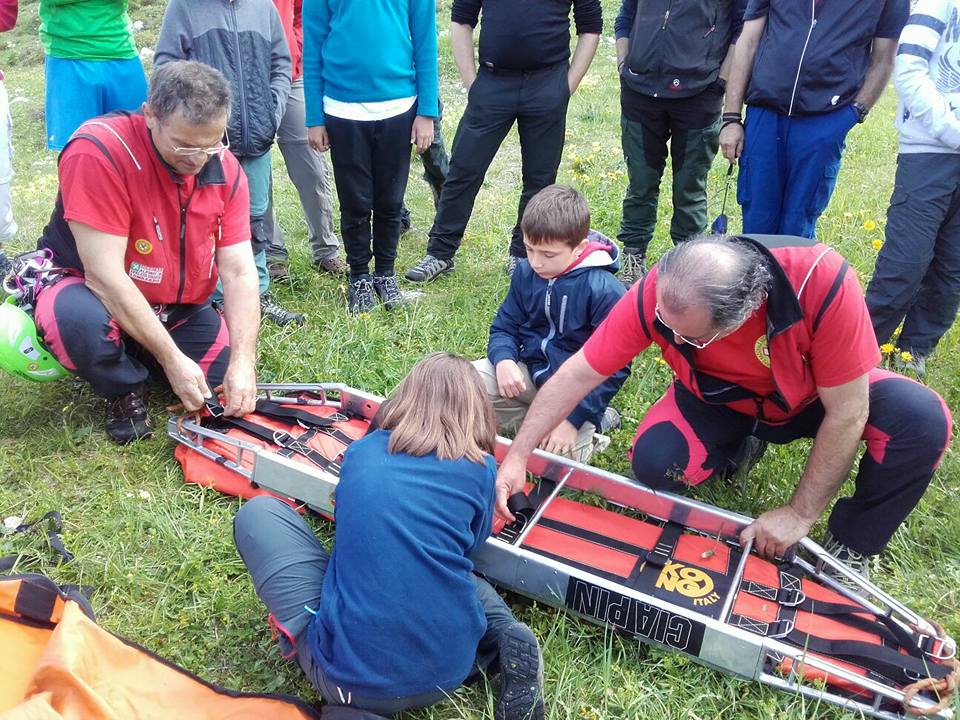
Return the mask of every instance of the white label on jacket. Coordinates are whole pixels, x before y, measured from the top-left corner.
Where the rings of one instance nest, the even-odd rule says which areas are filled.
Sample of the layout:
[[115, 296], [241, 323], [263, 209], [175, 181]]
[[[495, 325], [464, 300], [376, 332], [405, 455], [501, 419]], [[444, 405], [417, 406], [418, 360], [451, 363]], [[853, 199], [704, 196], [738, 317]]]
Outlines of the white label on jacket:
[[132, 262], [129, 271], [129, 276], [133, 279], [152, 284], [161, 284], [164, 271], [164, 267], [152, 267], [143, 265], [137, 262]]

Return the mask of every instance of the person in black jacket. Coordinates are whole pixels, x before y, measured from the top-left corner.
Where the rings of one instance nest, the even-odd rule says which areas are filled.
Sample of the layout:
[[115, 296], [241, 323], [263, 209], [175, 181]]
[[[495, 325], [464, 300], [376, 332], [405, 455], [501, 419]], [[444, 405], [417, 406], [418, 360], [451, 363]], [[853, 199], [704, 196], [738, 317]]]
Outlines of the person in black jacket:
[[[536, 192], [555, 182], [564, 144], [567, 104], [592, 62], [603, 26], [600, 0], [468, 0], [453, 0], [451, 35], [454, 56], [469, 98], [454, 139], [449, 174], [443, 186], [434, 224], [430, 231], [426, 256], [404, 276], [415, 283], [432, 280], [454, 270], [454, 256], [460, 245], [485, 173], [510, 129], [517, 122], [521, 147], [523, 186], [509, 252], [508, 271], [512, 274], [518, 259], [526, 256], [519, 224], [528, 201]], [[570, 59], [569, 17], [572, 6], [578, 37], [576, 48]], [[482, 12], [478, 68], [473, 49], [473, 32]]]
[[[525, 209], [521, 225], [528, 258], [519, 261], [507, 294], [490, 328], [487, 357], [474, 362], [495, 410], [502, 433], [516, 431], [540, 388], [569, 357], [578, 351], [626, 291], [614, 275], [619, 267], [619, 251], [613, 242], [590, 228], [590, 210], [582, 194], [568, 186], [551, 185], [536, 194]], [[619, 424], [619, 415], [608, 405], [629, 375], [629, 363], [591, 392], [542, 440], [541, 447], [550, 452], [567, 455], [585, 463], [599, 446], [593, 434]]]
[[645, 271], [644, 258], [655, 228], [660, 184], [670, 143], [673, 174], [673, 215], [669, 234], [675, 244], [704, 231], [707, 221], [706, 178], [718, 148], [720, 116], [727, 69], [741, 24], [747, 0], [720, 0], [710, 3], [678, 3], [673, 0], [623, 0], [615, 25], [618, 66], [621, 83], [621, 118], [622, 144], [629, 180], [618, 238], [624, 250], [620, 279], [629, 288]]
[[[898, 37], [909, 16], [910, 0], [749, 0], [730, 70], [720, 136], [721, 151], [730, 162], [739, 160], [738, 201], [742, 207], [744, 233], [795, 235], [814, 238], [817, 220], [826, 208], [835, 186], [847, 135], [856, 123], [862, 123], [886, 86], [892, 72]], [[745, 119], [740, 117], [744, 100], [748, 107]]]

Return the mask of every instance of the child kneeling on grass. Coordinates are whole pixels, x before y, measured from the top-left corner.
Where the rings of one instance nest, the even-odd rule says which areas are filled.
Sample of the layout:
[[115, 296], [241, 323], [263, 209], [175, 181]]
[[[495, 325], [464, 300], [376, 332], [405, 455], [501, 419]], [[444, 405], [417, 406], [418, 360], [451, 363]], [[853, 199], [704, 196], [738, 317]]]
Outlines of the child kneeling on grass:
[[495, 714], [497, 720], [543, 719], [541, 660], [537, 640], [527, 625], [517, 622], [505, 602], [488, 583], [474, 574], [470, 557], [491, 533], [496, 468], [493, 457], [496, 423], [480, 379], [467, 359], [436, 352], [420, 361], [381, 408], [368, 435], [352, 444], [345, 454], [336, 495], [335, 549], [328, 555], [298, 512], [275, 498], [258, 497], [243, 505], [234, 522], [235, 544], [280, 635], [281, 649], [288, 658], [294, 656], [327, 703], [384, 715], [436, 703], [498, 661], [503, 682]]
[[[508, 292], [490, 328], [487, 358], [474, 362], [483, 379], [503, 432], [513, 432], [521, 424], [538, 390], [570, 356], [577, 352], [626, 291], [615, 274], [619, 268], [619, 251], [615, 244], [600, 233], [590, 230], [590, 210], [582, 193], [564, 185], [550, 185], [533, 196], [525, 210], [520, 224], [528, 258], [520, 260], [513, 274]], [[587, 463], [596, 448], [607, 445], [608, 439], [594, 434], [619, 425], [619, 415], [607, 405], [629, 376], [629, 364], [589, 393], [573, 412], [544, 438], [540, 448]]]

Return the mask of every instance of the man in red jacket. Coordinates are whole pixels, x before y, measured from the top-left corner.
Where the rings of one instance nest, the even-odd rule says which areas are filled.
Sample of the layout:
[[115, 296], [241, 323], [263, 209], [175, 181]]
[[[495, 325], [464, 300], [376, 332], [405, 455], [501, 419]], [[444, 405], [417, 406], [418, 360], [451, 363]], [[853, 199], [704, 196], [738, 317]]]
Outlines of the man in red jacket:
[[632, 467], [637, 481], [656, 489], [678, 490], [738, 469], [758, 442], [788, 443], [801, 437], [814, 437], [813, 449], [790, 501], [763, 514], [741, 533], [742, 543], [752, 538], [760, 554], [778, 556], [807, 534], [845, 481], [861, 440], [866, 444], [852, 496], [838, 499], [830, 515], [826, 548], [852, 569], [868, 577], [869, 557], [879, 553], [922, 495], [949, 442], [952, 419], [942, 399], [931, 389], [897, 374], [875, 368], [881, 358], [856, 273], [836, 251], [809, 239], [787, 236], [711, 237], [683, 243], [665, 254], [645, 278], [631, 288], [578, 353], [569, 359], [540, 391], [497, 474], [498, 512], [509, 519], [506, 498], [523, 487], [526, 458], [543, 436], [591, 390], [653, 343], [659, 346], [664, 360], [675, 372], [675, 381], [640, 424], [632, 451]]
[[[106, 432], [114, 440], [122, 443], [149, 435], [152, 430], [143, 399], [143, 384], [148, 375], [145, 354], [162, 368], [173, 390], [188, 410], [198, 409], [214, 387], [223, 384], [227, 414], [241, 416], [253, 410], [255, 391], [255, 344], [259, 326], [258, 279], [251, 249], [247, 182], [236, 158], [227, 150], [225, 131], [230, 105], [230, 88], [221, 72], [197, 62], [175, 61], [155, 70], [142, 114], [117, 113], [87, 121], [74, 134], [59, 159], [60, 189], [52, 216], [38, 245], [52, 253], [58, 271], [38, 296], [34, 318], [46, 344], [64, 367], [82, 377], [107, 401]], [[223, 318], [209, 303], [219, 275], [223, 286]]]

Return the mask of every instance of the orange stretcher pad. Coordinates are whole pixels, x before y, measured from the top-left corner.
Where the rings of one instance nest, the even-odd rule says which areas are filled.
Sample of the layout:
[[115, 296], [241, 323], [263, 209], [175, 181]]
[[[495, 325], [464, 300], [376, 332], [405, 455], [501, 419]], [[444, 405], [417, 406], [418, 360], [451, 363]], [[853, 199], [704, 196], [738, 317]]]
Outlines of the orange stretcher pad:
[[320, 715], [305, 703], [290, 697], [245, 694], [216, 687], [142, 648], [109, 633], [95, 623], [84, 596], [64, 591], [48, 578], [38, 575], [0, 576], [0, 720], [169, 720], [173, 718], [252, 720], [317, 720]]
[[[924, 714], [942, 712], [957, 682], [957, 665], [948, 649], [949, 638], [913, 632], [888, 616], [876, 615], [790, 562], [773, 563], [751, 553], [744, 562], [737, 544], [640, 514], [585, 504], [556, 494], [545, 501], [552, 481], [527, 485], [528, 497], [544, 504], [526, 531], [497, 522], [493, 536], [590, 578], [599, 578], [672, 607], [680, 607], [703, 618], [803, 649], [802, 657], [827, 659], [831, 667], [904, 691], [910, 699], [919, 693], [930, 701], [923, 705]], [[298, 419], [278, 416], [275, 402], [244, 418], [250, 424], [245, 428], [216, 419], [204, 419], [201, 423], [231, 438], [287, 454], [296, 461], [337, 477], [344, 449], [367, 432], [370, 419], [342, 414], [338, 407], [296, 404]], [[704, 632], [675, 644], [646, 627], [659, 616], [645, 614], [648, 605], [614, 598], [616, 593], [588, 582], [570, 582], [564, 602], [569, 611], [648, 641], [695, 655]], [[186, 443], [175, 449], [187, 482], [210, 486], [224, 493], [247, 498], [270, 493], [303, 510], [303, 499], [270, 492], [237, 473], [235, 468], [252, 469], [252, 459], [243, 457], [235, 444], [204, 437], [202, 447], [216, 452], [218, 459], [204, 457]], [[872, 694], [863, 685], [799, 660], [794, 656], [773, 656], [764, 672], [822, 682], [841, 695], [869, 702]], [[877, 717], [899, 717], [904, 708], [892, 708], [886, 698], [874, 702]], [[319, 430], [311, 425], [310, 416], [332, 422]], [[316, 402], [308, 392], [287, 402]], [[273, 444], [267, 432], [288, 433], [296, 442], [281, 434]], [[735, 575], [737, 587], [730, 604], [722, 601], [731, 595]], [[907, 713], [917, 710], [906, 703]]]

